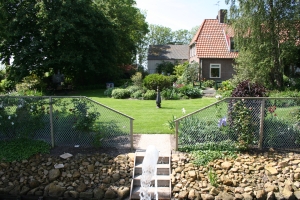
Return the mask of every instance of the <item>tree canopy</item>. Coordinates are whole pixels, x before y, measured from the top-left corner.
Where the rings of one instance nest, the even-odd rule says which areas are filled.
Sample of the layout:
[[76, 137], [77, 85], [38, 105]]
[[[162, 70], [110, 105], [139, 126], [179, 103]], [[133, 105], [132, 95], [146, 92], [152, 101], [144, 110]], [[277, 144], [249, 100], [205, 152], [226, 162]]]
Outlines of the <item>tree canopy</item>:
[[237, 59], [235, 69], [237, 73], [235, 77], [239, 81], [247, 80], [247, 79], [262, 83], [273, 88], [281, 88], [283, 85], [283, 80], [284, 68], [292, 64], [299, 55], [295, 54], [299, 48], [297, 45], [297, 40], [299, 40], [299, 17], [298, 12], [299, 6], [299, 2], [292, 0], [255, 0], [251, 1], [245, 0], [226, 0], [226, 4], [230, 4], [230, 22], [234, 30], [235, 36], [234, 35], [235, 48], [239, 51], [239, 55]]
[[108, 1], [78, 0], [74, 1], [70, 0], [59, 1], [43, 0], [38, 1], [34, 0], [0, 0], [0, 60], [4, 63], [8, 63], [13, 56], [14, 61], [8, 69], [10, 78], [19, 81], [24, 77], [31, 73], [43, 76], [45, 72], [52, 72], [57, 73], [58, 71], [71, 78], [78, 84], [86, 84], [90, 83], [103, 82], [110, 80], [119, 76], [119, 66], [123, 64], [131, 64], [132, 60], [135, 56], [138, 42], [142, 40], [143, 35], [147, 33], [147, 27], [144, 16], [134, 6], [136, 1], [130, 0], [114, 0]]

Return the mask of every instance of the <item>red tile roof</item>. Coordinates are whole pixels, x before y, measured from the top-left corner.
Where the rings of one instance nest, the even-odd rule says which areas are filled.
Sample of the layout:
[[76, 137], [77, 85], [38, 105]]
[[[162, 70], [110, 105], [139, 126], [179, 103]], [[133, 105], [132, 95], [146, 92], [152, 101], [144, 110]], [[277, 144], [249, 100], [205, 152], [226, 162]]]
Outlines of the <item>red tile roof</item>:
[[199, 28], [196, 34], [192, 40], [190, 44], [196, 43], [197, 55], [198, 58], [236, 58], [238, 54], [239, 53], [235, 52], [230, 51], [229, 47], [230, 43], [230, 37], [233, 37], [233, 31], [227, 24], [223, 23], [219, 23], [219, 19], [205, 19], [202, 24]]

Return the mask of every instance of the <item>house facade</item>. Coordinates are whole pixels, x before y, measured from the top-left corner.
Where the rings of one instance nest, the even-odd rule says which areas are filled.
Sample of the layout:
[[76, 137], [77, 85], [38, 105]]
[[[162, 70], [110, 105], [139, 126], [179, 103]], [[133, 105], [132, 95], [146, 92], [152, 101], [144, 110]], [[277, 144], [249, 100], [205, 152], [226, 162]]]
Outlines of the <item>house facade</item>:
[[159, 64], [165, 62], [170, 62], [174, 64], [176, 63], [180, 64], [185, 62], [188, 61], [189, 57], [189, 45], [150, 45], [148, 51], [148, 56], [147, 60], [148, 62], [148, 66], [147, 64], [149, 74], [151, 74], [156, 73], [156, 69]]
[[218, 81], [223, 81], [232, 78], [234, 72], [233, 68], [234, 60], [237, 57], [238, 53], [234, 48], [233, 36], [233, 31], [228, 24], [225, 23], [225, 21], [227, 10], [220, 10], [218, 14], [217, 19], [205, 19], [199, 28], [197, 32], [189, 45], [189, 63], [195, 62], [199, 63], [199, 79], [211, 80]]

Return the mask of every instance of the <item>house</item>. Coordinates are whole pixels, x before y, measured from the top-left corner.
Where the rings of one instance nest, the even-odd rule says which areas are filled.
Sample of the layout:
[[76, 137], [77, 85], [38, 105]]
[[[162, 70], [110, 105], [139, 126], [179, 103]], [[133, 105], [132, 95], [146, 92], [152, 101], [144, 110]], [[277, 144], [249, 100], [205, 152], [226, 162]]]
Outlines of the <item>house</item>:
[[199, 79], [213, 80], [218, 82], [230, 79], [234, 73], [233, 66], [234, 60], [237, 56], [238, 52], [234, 50], [233, 31], [228, 24], [225, 23], [227, 11], [221, 9], [218, 13], [217, 19], [205, 19], [199, 28], [197, 32], [189, 45], [189, 63], [195, 62], [199, 63]]
[[156, 72], [157, 65], [164, 62], [178, 63], [182, 63], [186, 61], [188, 61], [189, 56], [189, 45], [150, 45], [148, 51], [148, 56], [147, 60], [148, 62], [148, 66], [147, 64], [149, 74], [157, 73]]

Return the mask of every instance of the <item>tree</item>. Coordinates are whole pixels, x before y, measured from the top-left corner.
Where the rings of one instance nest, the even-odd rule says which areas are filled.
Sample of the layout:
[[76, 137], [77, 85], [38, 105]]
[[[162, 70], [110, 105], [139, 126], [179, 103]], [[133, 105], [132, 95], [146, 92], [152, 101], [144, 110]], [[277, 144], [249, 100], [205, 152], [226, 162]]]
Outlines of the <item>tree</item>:
[[42, 76], [46, 72], [56, 73], [59, 71], [70, 78], [78, 84], [92, 84], [115, 79], [121, 76], [121, 71], [119, 66], [125, 66], [132, 63], [135, 59], [138, 43], [142, 41], [143, 36], [147, 33], [147, 25], [145, 22], [145, 18], [134, 5], [136, 1], [130, 0], [113, 0], [109, 1], [93, 0], [72, 0], [56, 1], [42, 0], [38, 1], [32, 0], [25, 0], [21, 1], [17, 0], [0, 0], [0, 60], [4, 63], [8, 63], [11, 57], [15, 58], [13, 64], [8, 68], [9, 78], [19, 81], [30, 73], [32, 73]]
[[117, 34], [116, 40], [119, 51], [115, 56], [117, 57], [118, 63], [120, 65], [136, 63], [136, 55], [138, 54], [140, 45], [143, 41], [144, 36], [148, 33], [148, 25], [145, 21], [145, 15], [139, 9], [135, 7], [135, 0], [94, 0], [104, 14], [114, 26], [115, 31]]
[[234, 30], [235, 36], [234, 40], [235, 44], [235, 48], [239, 50], [239, 55], [236, 61], [236, 67], [235, 65], [236, 74], [235, 78], [238, 82], [247, 79], [264, 84], [274, 88], [282, 88], [283, 84], [283, 77], [284, 67], [292, 63], [291, 57], [290, 54], [294, 54], [297, 42], [297, 37], [299, 37], [298, 26], [299, 28], [299, 19], [296, 19], [297, 15], [295, 15], [299, 1], [298, 3], [292, 0], [256, 0], [252, 1], [242, 0], [226, 0], [226, 4], [230, 4], [230, 22]]

